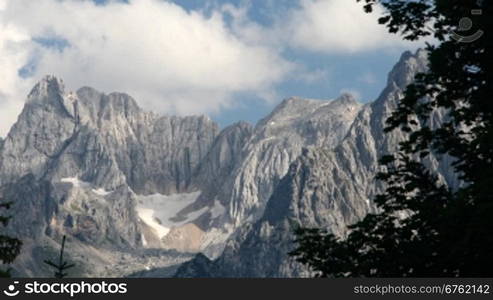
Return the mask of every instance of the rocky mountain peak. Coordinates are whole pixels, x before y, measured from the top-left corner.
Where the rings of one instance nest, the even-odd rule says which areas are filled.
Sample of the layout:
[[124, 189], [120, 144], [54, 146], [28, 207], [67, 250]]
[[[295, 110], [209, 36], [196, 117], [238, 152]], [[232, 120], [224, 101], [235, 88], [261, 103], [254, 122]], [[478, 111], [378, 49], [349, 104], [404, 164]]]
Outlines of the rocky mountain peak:
[[418, 73], [427, 71], [428, 59], [426, 50], [418, 49], [414, 54], [409, 51], [404, 52], [401, 56], [399, 62], [397, 63], [389, 74], [388, 79], [388, 87], [395, 84], [398, 88], [403, 89], [408, 85], [414, 81], [414, 76]]
[[276, 107], [270, 115], [263, 119], [257, 124], [257, 128], [259, 129], [266, 126], [270, 126], [274, 125], [279, 126], [285, 126], [294, 123], [304, 122], [310, 120], [323, 118], [322, 119], [332, 118], [330, 116], [343, 114], [347, 114], [350, 119], [354, 119], [354, 113], [358, 111], [361, 105], [354, 97], [354, 96], [348, 93], [344, 93], [334, 100], [322, 100], [308, 99], [297, 97], [291, 97], [284, 100]]
[[[414, 54], [406, 51], [389, 75], [389, 83], [376, 101], [363, 106], [355, 101], [353, 97], [345, 94], [335, 100], [318, 104], [312, 112], [303, 118], [304, 122], [296, 123], [295, 129], [306, 139], [298, 143], [305, 148], [297, 152], [296, 159], [289, 164], [289, 168], [277, 173], [283, 175], [275, 184], [274, 190], [264, 196], [265, 206], [262, 216], [255, 221], [239, 228], [227, 242], [224, 250], [220, 256], [211, 261], [199, 257], [184, 264], [179, 268], [175, 277], [301, 277], [310, 275], [310, 270], [294, 261], [288, 254], [293, 248], [293, 230], [296, 225], [317, 228], [324, 228], [338, 236], [343, 236], [347, 231], [347, 226], [354, 223], [370, 212], [377, 211], [373, 200], [374, 196], [382, 191], [382, 185], [375, 180], [375, 174], [381, 169], [378, 160], [383, 154], [394, 152], [405, 136], [402, 132], [395, 131], [390, 134], [383, 134], [383, 125], [386, 119], [401, 97], [406, 85], [412, 82], [417, 73], [426, 71], [426, 51], [419, 50]], [[445, 176], [447, 171], [447, 166], [434, 158], [430, 164], [432, 170]], [[327, 139], [336, 128], [345, 128], [348, 121], [351, 125], [346, 135]], [[280, 104], [289, 107], [290, 102], [296, 103], [295, 99]], [[358, 109], [347, 111], [351, 106], [359, 106]], [[306, 109], [314, 109], [308, 101]], [[312, 144], [306, 137], [314, 136]], [[317, 142], [324, 139], [330, 142], [322, 143]], [[345, 119], [351, 115], [356, 118]]]
[[259, 121], [257, 128], [265, 126], [270, 124], [274, 122], [286, 121], [296, 119], [312, 112], [324, 102], [318, 100], [306, 99], [298, 97], [291, 97], [286, 99], [285, 99], [278, 105], [274, 109], [267, 117]]
[[318, 102], [319, 100], [304, 98], [296, 96], [292, 96], [285, 99], [278, 105], [278, 110], [282, 109], [303, 106], [307, 104]]
[[358, 105], [360, 104], [351, 93], [342, 93], [339, 97], [332, 101], [335, 103], [337, 103], [341, 105], [352, 106]]
[[63, 95], [65, 91], [65, 86], [63, 80], [53, 75], [46, 75], [37, 83], [31, 91], [28, 96], [28, 100], [34, 100], [38, 99], [51, 98], [56, 95]]
[[[304, 276], [305, 269], [293, 263], [286, 254], [292, 249], [292, 220], [307, 226], [324, 227], [339, 235], [345, 233], [346, 227], [374, 209], [373, 196], [380, 190], [374, 181], [380, 155], [394, 149], [402, 138], [401, 134], [383, 135], [383, 122], [400, 97], [406, 84], [412, 82], [415, 74], [426, 69], [426, 51], [420, 50], [414, 54], [407, 51], [389, 75], [389, 85], [376, 102], [363, 105], [348, 93], [327, 101], [292, 97], [284, 100], [254, 128], [248, 123], [240, 122], [219, 131], [217, 125], [206, 116], [161, 116], [142, 110], [131, 96], [123, 93], [104, 94], [90, 87], [82, 87], [75, 93], [66, 92], [61, 79], [47, 75], [32, 90], [23, 112], [5, 140], [0, 140], [0, 194], [4, 185], [6, 194], [14, 199], [18, 215], [28, 216], [31, 223], [24, 226], [25, 219], [19, 219], [19, 234], [35, 241], [56, 241], [62, 233], [72, 238], [71, 244], [80, 246], [75, 252], [91, 259], [95, 256], [87, 253], [87, 246], [114, 252], [115, 247], [124, 252], [148, 248], [170, 246], [186, 251], [203, 251], [209, 258], [218, 258], [212, 263], [202, 254], [191, 262], [196, 268], [186, 276], [199, 276], [207, 270], [207, 276], [258, 277]], [[25, 252], [23, 260], [30, 264], [37, 253]], [[117, 275], [113, 269], [104, 275]], [[122, 260], [121, 264], [126, 266], [129, 260]], [[33, 267], [26, 264], [25, 269], [30, 271]], [[101, 275], [90, 269], [89, 274]]]
[[127, 94], [114, 92], [109, 94], [110, 95], [105, 95], [100, 98], [100, 114], [106, 119], [114, 119], [119, 116], [126, 118], [136, 117], [142, 111], [135, 100]]

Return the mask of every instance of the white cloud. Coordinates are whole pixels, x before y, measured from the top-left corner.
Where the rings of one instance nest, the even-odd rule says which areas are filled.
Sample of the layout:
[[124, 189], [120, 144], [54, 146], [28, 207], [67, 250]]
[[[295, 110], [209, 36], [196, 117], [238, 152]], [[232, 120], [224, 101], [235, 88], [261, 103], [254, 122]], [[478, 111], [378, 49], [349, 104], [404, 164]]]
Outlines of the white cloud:
[[299, 9], [292, 11], [290, 16], [285, 19], [285, 23], [281, 25], [282, 30], [286, 30], [290, 33], [283, 35], [288, 37], [289, 42], [292, 46], [316, 52], [331, 53], [353, 53], [375, 49], [381, 49], [391, 47], [401, 47], [405, 44], [399, 36], [388, 33], [385, 27], [378, 24], [377, 20], [381, 15], [383, 11], [380, 7], [376, 6], [373, 13], [369, 14], [364, 12], [362, 3], [358, 3], [354, 0], [300, 0], [301, 5]]
[[[0, 7], [5, 7], [0, 13], [1, 34], [0, 39], [0, 66], [3, 80], [0, 84], [0, 93], [4, 94], [2, 102], [16, 103], [7, 109], [17, 110], [28, 91], [24, 86], [29, 86], [45, 74], [54, 74], [63, 78], [69, 88], [75, 89], [82, 85], [88, 85], [104, 91], [124, 91], [135, 97], [145, 108], [157, 109], [162, 112], [183, 114], [216, 112], [229, 104], [234, 93], [248, 91], [267, 95], [295, 66], [283, 59], [277, 50], [259, 43], [255, 44], [243, 40], [231, 31], [224, 22], [220, 12], [214, 12], [209, 18], [198, 12], [188, 12], [173, 3], [155, 0], [134, 0], [127, 4], [112, 2], [104, 6], [96, 6], [90, 1], [68, 0], [64, 1], [46, 0], [0, 0]], [[30, 39], [35, 37], [60, 38], [67, 40], [70, 46], [62, 50], [43, 47]], [[21, 79], [16, 72], [34, 56], [39, 57], [33, 77]], [[1, 117], [0, 135], [4, 134], [13, 121]], [[6, 106], [0, 103], [2, 115], [6, 112]]]
[[[172, 2], [160, 0], [132, 0], [127, 4], [114, 0], [103, 6], [88, 0], [0, 0], [0, 136], [4, 136], [20, 112], [25, 97], [36, 81], [46, 74], [53, 74], [63, 78], [68, 88], [73, 90], [83, 85], [88, 85], [105, 92], [120, 91], [129, 93], [145, 108], [164, 113], [174, 114], [217, 113], [235, 103], [234, 96], [243, 92], [252, 93], [270, 102], [277, 94], [276, 85], [288, 78], [315, 84], [328, 81], [328, 71], [319, 69], [309, 70], [302, 65], [303, 58], [291, 63], [282, 55], [290, 48], [330, 54], [344, 54], [391, 47], [402, 47], [403, 43], [398, 36], [388, 34], [383, 26], [377, 24], [378, 10], [372, 14], [364, 14], [361, 3], [351, 0], [300, 0], [300, 5], [273, 14], [271, 27], [258, 24], [249, 17], [248, 10], [255, 8], [246, 1], [241, 6], [225, 5], [208, 6], [207, 12], [197, 11], [188, 12]], [[54, 38], [67, 40], [69, 46], [63, 49], [46, 48], [32, 38]], [[36, 67], [30, 77], [19, 77], [18, 70], [34, 60]]]
[[[17, 70], [23, 66], [29, 57], [29, 48], [27, 44], [30, 43], [30, 36], [18, 28], [5, 23], [0, 19], [0, 108], [0, 136], [4, 135], [15, 121], [23, 105], [23, 100], [19, 99], [19, 95], [28, 88], [25, 82], [18, 80]], [[5, 5], [5, 1], [0, 1], [0, 16]]]
[[377, 81], [376, 75], [374, 73], [370, 72], [365, 72], [367, 73], [364, 73], [359, 76], [358, 76], [357, 80], [368, 85], [372, 85], [376, 83]]

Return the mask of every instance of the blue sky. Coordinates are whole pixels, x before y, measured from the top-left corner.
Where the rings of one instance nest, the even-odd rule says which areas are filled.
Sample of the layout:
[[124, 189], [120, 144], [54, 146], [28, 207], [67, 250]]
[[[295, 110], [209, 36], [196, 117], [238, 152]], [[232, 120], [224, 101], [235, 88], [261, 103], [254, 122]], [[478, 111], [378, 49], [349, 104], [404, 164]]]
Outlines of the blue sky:
[[[287, 97], [296, 96], [318, 99], [331, 99], [337, 97], [342, 91], [353, 92], [360, 102], [374, 101], [386, 84], [387, 74], [400, 57], [402, 48], [384, 51], [380, 49], [367, 51], [355, 54], [330, 54], [291, 50], [284, 54], [288, 59], [298, 61], [312, 69], [324, 70], [329, 73], [326, 79], [313, 83], [308, 83], [300, 81], [287, 80], [278, 86], [279, 96], [279, 101]], [[240, 119], [254, 123], [260, 118], [267, 115], [277, 103], [267, 103], [259, 100], [253, 105], [240, 105], [212, 117], [223, 126], [233, 123]], [[274, 1], [254, 0], [250, 5], [248, 13], [251, 19], [261, 24], [268, 25], [272, 24], [273, 15], [278, 15], [288, 10], [299, 6], [299, 1], [293, 0], [278, 0]], [[189, 10], [207, 10], [206, 1], [200, 0], [174, 0], [173, 2]], [[238, 5], [248, 2], [243, 0], [216, 0], [216, 4], [232, 3]], [[255, 98], [255, 95], [248, 94], [241, 97]]]
[[[313, 68], [319, 68], [330, 72], [327, 79], [311, 84], [299, 81], [291, 80], [286, 81], [279, 85], [278, 90], [279, 100], [273, 103], [267, 103], [258, 99], [254, 105], [241, 105], [212, 116], [215, 120], [223, 126], [233, 123], [240, 119], [255, 123], [258, 119], [267, 115], [279, 101], [287, 97], [296, 96], [307, 98], [326, 100], [336, 98], [343, 92], [348, 92], [355, 93], [359, 102], [366, 102], [375, 100], [386, 85], [388, 73], [399, 58], [402, 53], [398, 52], [382, 53], [378, 51], [370, 51], [365, 53], [350, 56], [344, 55], [302, 54], [291, 54], [290, 56]], [[255, 98], [255, 95], [249, 94], [242, 97]]]
[[389, 34], [377, 22], [379, 11], [371, 15], [365, 14], [355, 0], [130, 0], [126, 1], [110, 0], [0, 0], [0, 75], [5, 79], [0, 85], [0, 136], [5, 135], [20, 111], [29, 89], [45, 74], [53, 74], [62, 78], [71, 91], [87, 84], [105, 92], [119, 91], [131, 94], [143, 108], [165, 114], [208, 114], [223, 127], [240, 120], [255, 122], [266, 115], [285, 97], [295, 96], [317, 99], [332, 99], [344, 92], [351, 92], [362, 102], [373, 101], [386, 84], [387, 74], [403, 51], [416, 49], [420, 44], [403, 43], [400, 38]]

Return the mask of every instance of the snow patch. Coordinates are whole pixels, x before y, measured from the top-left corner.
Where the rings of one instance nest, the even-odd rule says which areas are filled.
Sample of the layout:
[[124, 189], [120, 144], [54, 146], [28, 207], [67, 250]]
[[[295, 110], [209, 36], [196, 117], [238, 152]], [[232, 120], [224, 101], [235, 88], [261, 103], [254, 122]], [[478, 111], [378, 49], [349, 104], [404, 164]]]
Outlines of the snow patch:
[[208, 207], [204, 207], [200, 209], [191, 213], [187, 214], [186, 219], [180, 222], [174, 224], [180, 224], [176, 226], [178, 226], [185, 225], [183, 224], [189, 223], [196, 219], [209, 210], [209, 208]]
[[205, 207], [199, 210], [183, 215], [184, 219], [177, 221], [172, 221], [173, 218], [176, 217], [179, 212], [189, 205], [195, 202], [201, 192], [199, 192], [168, 195], [156, 194], [144, 196], [142, 195], [136, 195], [137, 199], [137, 203], [136, 210], [141, 220], [156, 231], [160, 239], [168, 234], [171, 228], [181, 226], [194, 220], [207, 211], [209, 208]]
[[72, 187], [83, 188], [90, 188], [90, 183], [83, 181], [79, 180], [77, 177], [66, 177], [68, 178], [63, 178], [59, 181], [66, 183], [70, 183], [74, 186]]
[[111, 192], [109, 191], [107, 191], [101, 188], [97, 188], [99, 189], [92, 189], [92, 192], [96, 194], [101, 196], [105, 196], [109, 194], [111, 194]]
[[170, 228], [162, 226], [159, 219], [158, 219], [154, 216], [155, 212], [154, 210], [147, 208], [141, 208], [137, 207], [137, 212], [141, 220], [156, 231], [157, 234], [160, 239], [166, 235], [169, 232]]
[[65, 177], [67, 178], [63, 178], [59, 181], [66, 183], [71, 183], [73, 187], [77, 188], [90, 189], [94, 193], [100, 196], [105, 196], [111, 193], [113, 193], [112, 192], [104, 190], [103, 188], [94, 189], [92, 188], [90, 183], [81, 180], [76, 177]]
[[326, 106], [327, 106], [333, 103], [333, 99], [329, 99], [331, 100], [326, 100], [326, 102], [322, 102], [324, 103], [320, 105], [319, 108]]

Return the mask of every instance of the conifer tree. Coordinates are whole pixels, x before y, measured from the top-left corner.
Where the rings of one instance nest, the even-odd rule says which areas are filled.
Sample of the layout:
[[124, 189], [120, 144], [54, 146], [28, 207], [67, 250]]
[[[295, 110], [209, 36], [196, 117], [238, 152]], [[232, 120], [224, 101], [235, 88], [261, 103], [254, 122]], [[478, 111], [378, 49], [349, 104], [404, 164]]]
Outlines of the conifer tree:
[[55, 278], [63, 278], [67, 276], [69, 274], [65, 271], [75, 266], [75, 264], [69, 264], [66, 260], [65, 262], [63, 258], [65, 245], [66, 237], [64, 234], [62, 241], [58, 262], [54, 262], [49, 260], [45, 260], [44, 262], [55, 269], [55, 270], [54, 274]]
[[[0, 262], [5, 265], [13, 262], [20, 252], [21, 247], [22, 243], [19, 239], [12, 237], [5, 233], [5, 229], [7, 226], [11, 217], [3, 214], [8, 210], [9, 210], [12, 204], [11, 202], [7, 202], [0, 198], [0, 213], [2, 213], [0, 216], [0, 222], [2, 230], [0, 233]], [[0, 277], [10, 277], [10, 269], [4, 270], [0, 268]]]

